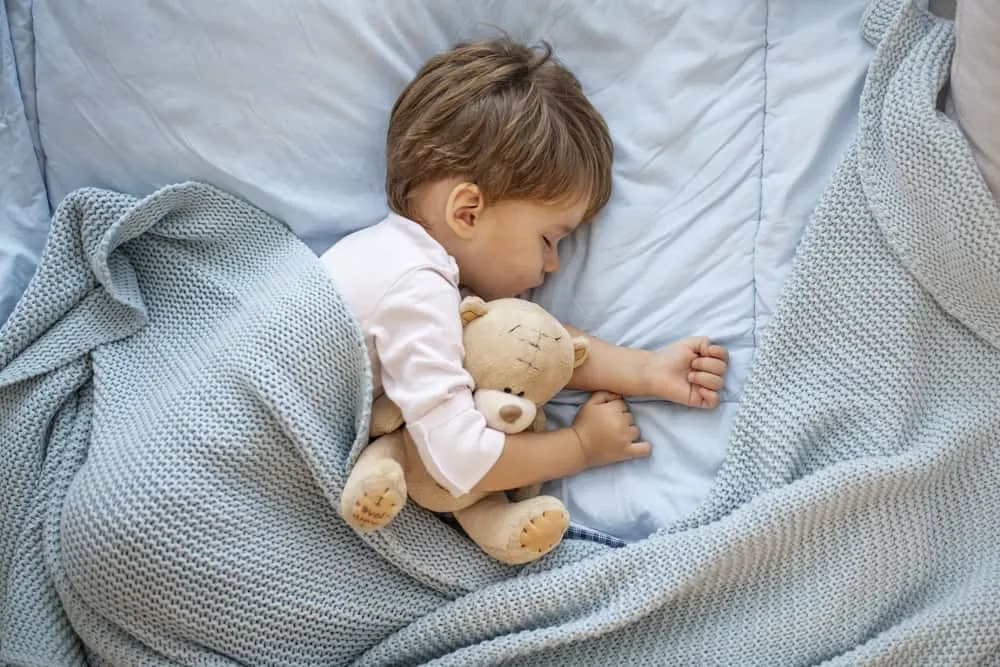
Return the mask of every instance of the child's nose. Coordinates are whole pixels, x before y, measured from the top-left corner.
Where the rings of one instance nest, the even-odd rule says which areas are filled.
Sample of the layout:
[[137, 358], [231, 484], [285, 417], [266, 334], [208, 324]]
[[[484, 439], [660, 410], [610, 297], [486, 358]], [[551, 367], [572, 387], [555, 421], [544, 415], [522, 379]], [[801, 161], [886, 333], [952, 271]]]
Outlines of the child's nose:
[[560, 267], [560, 260], [558, 254], [553, 252], [547, 254], [545, 261], [543, 266], [545, 273], [555, 273]]

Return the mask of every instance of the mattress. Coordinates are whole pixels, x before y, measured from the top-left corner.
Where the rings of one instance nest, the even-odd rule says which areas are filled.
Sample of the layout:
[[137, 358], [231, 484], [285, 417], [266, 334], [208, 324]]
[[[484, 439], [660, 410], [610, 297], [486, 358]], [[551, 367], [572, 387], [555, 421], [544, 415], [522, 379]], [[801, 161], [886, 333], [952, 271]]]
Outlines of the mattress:
[[[864, 0], [753, 0], [587, 1], [547, 0], [395, 2], [391, 0], [252, 2], [233, 0], [163, 2], [99, 0], [83, 3], [35, 0], [32, 103], [44, 161], [35, 160], [35, 179], [19, 180], [25, 197], [39, 197], [39, 167], [43, 167], [48, 199], [25, 209], [28, 219], [23, 245], [38, 248], [39, 211], [78, 186], [96, 185], [141, 195], [175, 180], [200, 179], [231, 191], [283, 219], [317, 254], [344, 235], [379, 220], [385, 214], [383, 145], [388, 109], [424, 59], [462, 39], [494, 35], [500, 28], [519, 41], [548, 40], [606, 116], [616, 145], [614, 195], [600, 217], [563, 244], [564, 268], [531, 296], [565, 321], [613, 342], [653, 349], [690, 334], [707, 335], [730, 348], [732, 362], [721, 408], [703, 412], [642, 398], [632, 401], [639, 426], [655, 447], [651, 459], [596, 469], [547, 486], [565, 501], [576, 523], [634, 541], [691, 513], [706, 493], [723, 458], [743, 385], [810, 212], [854, 130], [858, 96], [871, 53], [858, 32]], [[554, 423], [567, 422], [583, 397], [566, 392], [549, 408]], [[30, 140], [33, 128], [26, 110], [18, 141]], [[30, 175], [33, 151], [21, 151]]]

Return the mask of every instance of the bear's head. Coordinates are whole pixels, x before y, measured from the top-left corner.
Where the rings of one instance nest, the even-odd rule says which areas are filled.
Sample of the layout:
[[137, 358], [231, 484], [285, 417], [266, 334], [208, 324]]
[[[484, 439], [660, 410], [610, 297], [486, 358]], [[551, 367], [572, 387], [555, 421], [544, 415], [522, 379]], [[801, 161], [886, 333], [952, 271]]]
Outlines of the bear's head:
[[462, 300], [461, 312], [464, 328], [465, 366], [475, 382], [474, 396], [477, 409], [484, 414], [489, 427], [507, 433], [519, 433], [531, 426], [540, 407], [551, 399], [568, 384], [575, 368], [585, 361], [589, 350], [587, 338], [572, 336], [552, 315], [536, 304], [520, 299], [499, 299], [486, 302], [476, 296]]

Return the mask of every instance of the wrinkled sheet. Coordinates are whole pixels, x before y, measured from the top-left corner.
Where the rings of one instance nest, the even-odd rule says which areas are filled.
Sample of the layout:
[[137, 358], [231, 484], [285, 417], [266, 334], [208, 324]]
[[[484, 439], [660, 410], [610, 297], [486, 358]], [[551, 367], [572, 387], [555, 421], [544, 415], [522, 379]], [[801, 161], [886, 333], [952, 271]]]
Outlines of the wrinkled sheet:
[[42, 154], [37, 139], [37, 119], [35, 107], [33, 35], [30, 0], [7, 0], [0, 8], [0, 324], [5, 320], [28, 283], [37, 263], [49, 226], [49, 206], [42, 171]]

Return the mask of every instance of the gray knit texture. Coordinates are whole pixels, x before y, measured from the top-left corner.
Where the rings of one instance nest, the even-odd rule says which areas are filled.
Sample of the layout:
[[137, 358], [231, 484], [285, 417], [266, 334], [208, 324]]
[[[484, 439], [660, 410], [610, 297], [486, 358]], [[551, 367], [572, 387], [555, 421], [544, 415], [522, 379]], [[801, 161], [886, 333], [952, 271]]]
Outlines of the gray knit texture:
[[954, 49], [952, 30], [906, 3], [880, 1], [866, 15], [865, 36], [879, 44], [863, 94], [860, 131], [816, 211], [746, 389], [727, 459], [706, 502], [692, 518], [623, 550], [570, 540], [540, 562], [520, 570], [495, 564], [443, 521], [411, 506], [386, 530], [360, 538], [333, 512], [368, 409], [370, 379], [360, 333], [313, 255], [277, 222], [239, 201], [200, 183], [173, 186], [141, 200], [93, 188], [72, 193], [59, 207], [39, 272], [0, 335], [0, 498], [1, 662], [28, 665], [616, 665], [972, 665], [1000, 660], [1000, 215], [958, 129], [934, 109]]

